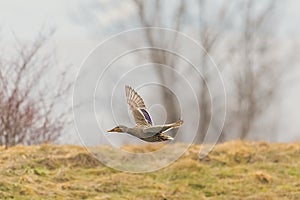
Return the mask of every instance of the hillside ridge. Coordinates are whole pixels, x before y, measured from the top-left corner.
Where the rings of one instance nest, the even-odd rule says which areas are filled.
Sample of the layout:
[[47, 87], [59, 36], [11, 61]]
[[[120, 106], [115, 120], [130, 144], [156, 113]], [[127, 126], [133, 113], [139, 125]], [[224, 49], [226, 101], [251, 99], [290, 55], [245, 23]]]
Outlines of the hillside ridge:
[[[198, 155], [200, 146], [192, 145], [181, 158], [169, 166], [155, 172], [136, 174], [118, 171], [107, 167], [94, 158], [85, 148], [77, 146], [43, 144], [39, 146], [23, 146], [19, 145], [8, 149], [0, 148], [0, 199], [123, 199], [300, 199], [300, 143], [270, 144], [263, 142], [251, 142], [233, 141], [216, 145], [213, 151], [203, 160], [199, 160]], [[124, 149], [135, 152], [153, 151], [160, 146], [148, 145], [144, 146], [123, 146]], [[177, 144], [173, 144], [175, 149]]]

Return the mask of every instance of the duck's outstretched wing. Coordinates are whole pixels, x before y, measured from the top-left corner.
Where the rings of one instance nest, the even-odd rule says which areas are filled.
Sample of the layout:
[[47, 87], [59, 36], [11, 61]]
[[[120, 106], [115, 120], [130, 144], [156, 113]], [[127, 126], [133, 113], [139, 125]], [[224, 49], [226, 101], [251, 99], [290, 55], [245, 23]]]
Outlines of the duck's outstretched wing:
[[153, 124], [149, 113], [146, 108], [145, 104], [143, 100], [137, 92], [129, 86], [127, 85], [126, 84], [125, 89], [127, 101], [131, 110], [137, 126], [150, 126]]

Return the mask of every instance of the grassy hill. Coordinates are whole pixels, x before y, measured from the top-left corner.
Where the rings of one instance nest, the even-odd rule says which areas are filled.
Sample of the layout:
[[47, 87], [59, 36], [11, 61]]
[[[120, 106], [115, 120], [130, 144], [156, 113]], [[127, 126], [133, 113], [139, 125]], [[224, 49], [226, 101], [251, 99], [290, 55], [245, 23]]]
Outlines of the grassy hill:
[[[153, 173], [135, 174], [117, 171], [104, 166], [87, 153], [84, 148], [73, 146], [64, 146], [46, 145], [25, 147], [20, 145], [6, 150], [1, 147], [0, 154], [0, 199], [290, 199], [300, 199], [300, 144], [284, 144], [246, 143], [237, 141], [217, 145], [211, 154], [202, 161], [198, 160], [199, 146], [192, 146], [178, 161], [167, 167]], [[125, 147], [132, 148], [132, 152], [154, 147], [136, 147]]]

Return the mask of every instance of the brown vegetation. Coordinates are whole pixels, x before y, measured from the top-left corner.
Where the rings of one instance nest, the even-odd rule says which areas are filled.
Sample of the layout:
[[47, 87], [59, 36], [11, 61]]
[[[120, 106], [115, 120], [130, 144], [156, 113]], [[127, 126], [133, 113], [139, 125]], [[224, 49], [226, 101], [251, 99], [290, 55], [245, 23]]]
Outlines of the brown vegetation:
[[[258, 199], [300, 199], [300, 144], [284, 144], [248, 143], [237, 141], [217, 145], [213, 151], [203, 160], [198, 160], [199, 146], [193, 145], [181, 158], [171, 165], [163, 169], [151, 173], [135, 174], [113, 170], [101, 164], [83, 148], [74, 146], [56, 146], [52, 145], [30, 146], [18, 146], [5, 150], [3, 147], [0, 151], [0, 199], [10, 198], [19, 199], [138, 199]], [[133, 146], [132, 152], [145, 152], [145, 148], [151, 151], [155, 148], [160, 148], [159, 144], [153, 148], [151, 145], [146, 147], [142, 146]], [[105, 151], [107, 147], [97, 147]], [[127, 150], [131, 148], [127, 146]]]
[[[53, 73], [57, 64], [53, 52], [47, 53], [43, 52], [43, 48], [47, 45], [47, 41], [53, 32], [47, 33], [42, 31], [35, 40], [30, 44], [22, 43], [17, 40], [17, 46], [14, 50], [15, 52], [12, 57], [7, 58], [1, 57], [0, 60], [0, 145], [5, 145], [7, 147], [19, 144], [31, 145], [46, 142], [55, 142], [69, 121], [67, 106], [63, 106], [63, 100], [67, 96], [71, 83], [67, 80], [66, 72]], [[51, 73], [55, 78], [55, 85], [51, 80]]]

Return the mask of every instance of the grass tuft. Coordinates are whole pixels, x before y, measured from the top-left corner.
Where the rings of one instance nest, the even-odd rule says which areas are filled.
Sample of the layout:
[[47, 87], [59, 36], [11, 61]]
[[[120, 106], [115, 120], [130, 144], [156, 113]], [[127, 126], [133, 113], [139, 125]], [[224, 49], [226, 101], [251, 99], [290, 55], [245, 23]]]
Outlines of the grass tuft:
[[[270, 144], [262, 142], [250, 142], [234, 141], [217, 145], [211, 153], [203, 160], [198, 159], [200, 146], [192, 145], [186, 153], [178, 160], [166, 168], [151, 173], [135, 174], [117, 171], [109, 168], [99, 162], [83, 148], [75, 146], [61, 146], [44, 144], [39, 146], [16, 146], [7, 150], [0, 148], [0, 199], [123, 199], [300, 199], [300, 143], [286, 144]], [[145, 153], [160, 150], [164, 146], [160, 144], [141, 146], [125, 146], [121, 149], [131, 152]], [[120, 159], [126, 159], [109, 150], [109, 147], [99, 146], [98, 151], [112, 152], [111, 156]], [[180, 143], [170, 147], [175, 151], [183, 147]]]

